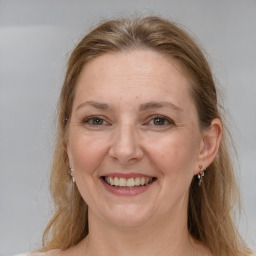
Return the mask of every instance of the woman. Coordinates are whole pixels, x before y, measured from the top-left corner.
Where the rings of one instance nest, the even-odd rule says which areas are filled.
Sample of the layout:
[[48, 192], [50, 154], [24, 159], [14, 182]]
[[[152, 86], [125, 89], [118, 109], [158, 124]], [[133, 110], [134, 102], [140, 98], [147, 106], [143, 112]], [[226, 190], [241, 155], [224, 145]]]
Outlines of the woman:
[[185, 32], [169, 21], [156, 17], [111, 20], [102, 24], [85, 36], [71, 54], [66, 75], [59, 102], [59, 112], [58, 133], [51, 177], [51, 189], [56, 207], [56, 211], [45, 231], [43, 239], [43, 248], [38, 255], [148, 255], [196, 255], [227, 256], [250, 255], [250, 251], [239, 235], [231, 217], [233, 207], [239, 197], [229, 153], [230, 147], [227, 142], [227, 134], [218, 102], [214, 81], [208, 64], [201, 50]]

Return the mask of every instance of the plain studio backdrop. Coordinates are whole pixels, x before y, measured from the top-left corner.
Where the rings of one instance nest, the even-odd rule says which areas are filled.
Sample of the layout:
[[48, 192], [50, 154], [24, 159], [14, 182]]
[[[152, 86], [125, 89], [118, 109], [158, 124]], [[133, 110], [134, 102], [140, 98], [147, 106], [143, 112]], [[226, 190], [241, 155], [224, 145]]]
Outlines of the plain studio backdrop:
[[240, 225], [241, 234], [255, 251], [256, 230], [256, 121], [256, 0], [221, 0], [217, 1], [203, 0], [167, 0], [163, 1], [131, 0], [127, 1], [115, 0], [74, 1], [66, 0], [0, 0], [0, 190], [0, 255], [10, 255], [35, 249], [40, 246], [42, 232], [51, 215], [50, 198], [48, 190], [49, 175], [54, 141], [54, 119], [57, 100], [64, 77], [67, 60], [71, 51], [76, 44], [89, 29], [104, 18], [126, 16], [137, 14], [155, 14], [171, 19], [183, 25], [187, 31], [193, 34], [206, 51], [216, 79], [222, 88], [223, 102], [231, 115], [230, 123], [239, 155], [238, 181], [241, 186], [243, 201], [246, 215], [242, 214]]

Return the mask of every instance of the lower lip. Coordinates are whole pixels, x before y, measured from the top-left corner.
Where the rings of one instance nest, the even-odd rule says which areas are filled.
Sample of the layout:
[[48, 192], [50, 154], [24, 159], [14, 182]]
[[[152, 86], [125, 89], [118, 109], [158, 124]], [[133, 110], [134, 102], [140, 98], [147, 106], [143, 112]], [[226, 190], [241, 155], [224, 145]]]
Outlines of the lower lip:
[[154, 182], [151, 183], [145, 186], [140, 186], [132, 188], [125, 188], [115, 187], [108, 184], [105, 181], [101, 180], [106, 189], [110, 192], [116, 195], [121, 196], [135, 196], [141, 194], [150, 188], [151, 186]]

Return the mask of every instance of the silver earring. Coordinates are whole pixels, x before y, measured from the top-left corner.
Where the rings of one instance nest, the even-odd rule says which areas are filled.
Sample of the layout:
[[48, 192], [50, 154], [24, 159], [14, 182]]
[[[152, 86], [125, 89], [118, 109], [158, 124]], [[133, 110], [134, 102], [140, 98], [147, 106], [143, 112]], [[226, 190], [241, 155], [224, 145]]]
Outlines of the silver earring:
[[[198, 177], [199, 181], [198, 184], [200, 187], [203, 182], [204, 171], [206, 171], [206, 169], [202, 170], [200, 172], [198, 175]], [[203, 165], [200, 165], [199, 167], [201, 170], [203, 168]]]
[[75, 179], [73, 175], [73, 173], [74, 169], [72, 168], [70, 168], [68, 172], [69, 172], [69, 174], [72, 178], [72, 182], [75, 183]]

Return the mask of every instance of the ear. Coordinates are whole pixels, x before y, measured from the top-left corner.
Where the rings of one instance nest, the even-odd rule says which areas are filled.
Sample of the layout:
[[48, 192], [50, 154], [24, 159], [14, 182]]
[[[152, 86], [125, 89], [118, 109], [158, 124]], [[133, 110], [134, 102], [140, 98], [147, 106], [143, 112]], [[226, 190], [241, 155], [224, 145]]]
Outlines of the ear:
[[216, 118], [212, 120], [211, 125], [209, 128], [205, 129], [202, 133], [202, 139], [200, 144], [200, 148], [197, 160], [197, 165], [194, 172], [195, 175], [199, 173], [202, 169], [206, 169], [213, 161], [217, 155], [221, 139], [223, 127], [222, 129], [222, 123], [220, 119]]
[[73, 168], [74, 164], [73, 166], [73, 161], [71, 151], [69, 146], [67, 143], [66, 151], [68, 159], [70, 169], [71, 168]]
[[65, 138], [64, 142], [63, 140], [63, 146], [66, 152], [69, 164], [69, 167], [72, 168], [73, 164], [72, 165], [72, 160], [69, 142], [68, 138]]

